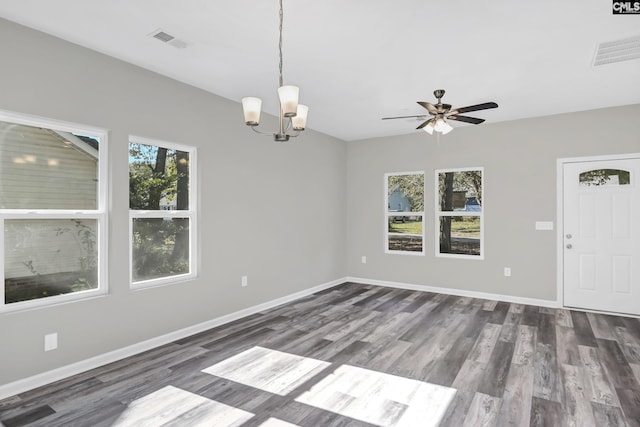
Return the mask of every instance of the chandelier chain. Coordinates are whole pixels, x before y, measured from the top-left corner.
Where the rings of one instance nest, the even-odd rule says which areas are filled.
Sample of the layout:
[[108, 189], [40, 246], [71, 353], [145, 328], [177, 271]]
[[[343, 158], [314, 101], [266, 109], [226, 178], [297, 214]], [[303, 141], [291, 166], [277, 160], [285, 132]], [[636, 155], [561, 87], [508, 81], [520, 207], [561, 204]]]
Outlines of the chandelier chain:
[[282, 42], [283, 22], [283, 4], [282, 0], [280, 0], [279, 3], [280, 8], [279, 13], [279, 87], [283, 87], [283, 77], [282, 73], [283, 65]]

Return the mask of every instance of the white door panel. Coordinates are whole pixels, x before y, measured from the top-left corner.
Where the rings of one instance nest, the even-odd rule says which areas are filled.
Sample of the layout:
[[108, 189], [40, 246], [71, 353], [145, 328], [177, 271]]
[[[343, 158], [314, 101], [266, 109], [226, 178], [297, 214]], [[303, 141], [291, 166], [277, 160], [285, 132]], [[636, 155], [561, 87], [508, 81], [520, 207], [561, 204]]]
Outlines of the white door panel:
[[632, 314], [640, 314], [640, 159], [624, 159], [567, 163], [563, 165], [563, 266], [564, 306]]

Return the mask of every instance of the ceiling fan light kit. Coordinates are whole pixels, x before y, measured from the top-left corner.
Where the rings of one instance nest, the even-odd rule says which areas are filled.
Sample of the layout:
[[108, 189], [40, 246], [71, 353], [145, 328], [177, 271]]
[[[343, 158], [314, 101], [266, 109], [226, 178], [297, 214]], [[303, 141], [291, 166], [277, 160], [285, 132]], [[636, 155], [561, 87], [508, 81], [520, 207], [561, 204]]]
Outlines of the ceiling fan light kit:
[[[443, 118], [440, 117], [436, 119], [435, 124], [432, 121], [426, 125], [424, 129], [427, 130], [428, 133], [433, 134], [434, 129], [438, 133], [446, 134], [450, 132], [453, 128], [453, 127], [446, 122]], [[431, 133], [426, 129], [432, 129]]]
[[[259, 126], [262, 102], [261, 98], [251, 97], [246, 97], [242, 99], [243, 110], [246, 125], [250, 127], [255, 132], [264, 135], [272, 135], [275, 142], [283, 142], [287, 141], [292, 137], [297, 137], [301, 132], [305, 130], [308, 112], [308, 106], [298, 103], [299, 95], [299, 89], [297, 86], [283, 85], [283, 77], [282, 73], [283, 65], [282, 45], [283, 11], [282, 0], [279, 0], [279, 79], [278, 94], [280, 107], [279, 110], [279, 127], [277, 131], [272, 133], [262, 132], [255, 129]], [[294, 133], [288, 133], [291, 129]]]
[[428, 125], [424, 127], [424, 131], [431, 135], [433, 135], [434, 129], [435, 128], [433, 124], [431, 123], [428, 124]]
[[[459, 113], [463, 113], [488, 109], [497, 108], [498, 104], [491, 102], [453, 109], [450, 104], [443, 104], [440, 99], [445, 95], [445, 90], [439, 89], [434, 91], [434, 95], [438, 101], [435, 105], [428, 102], [418, 101], [417, 103], [427, 110], [432, 117], [420, 124], [416, 129], [422, 129], [432, 136], [434, 132], [446, 135], [454, 128], [446, 121], [451, 120], [474, 124], [481, 124], [486, 120], [473, 117], [463, 116]], [[388, 117], [382, 118], [382, 120], [388, 120], [406, 118], [425, 118], [427, 115], [423, 115]]]

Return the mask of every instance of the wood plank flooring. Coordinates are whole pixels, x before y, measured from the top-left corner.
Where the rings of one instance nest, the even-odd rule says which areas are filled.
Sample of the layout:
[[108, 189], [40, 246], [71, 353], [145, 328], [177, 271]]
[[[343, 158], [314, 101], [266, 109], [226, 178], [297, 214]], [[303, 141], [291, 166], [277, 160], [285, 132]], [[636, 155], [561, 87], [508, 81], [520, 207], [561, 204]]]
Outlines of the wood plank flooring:
[[61, 381], [0, 401], [0, 426], [244, 426], [248, 427], [391, 426], [619, 426], [640, 427], [640, 321], [636, 319], [348, 283]]

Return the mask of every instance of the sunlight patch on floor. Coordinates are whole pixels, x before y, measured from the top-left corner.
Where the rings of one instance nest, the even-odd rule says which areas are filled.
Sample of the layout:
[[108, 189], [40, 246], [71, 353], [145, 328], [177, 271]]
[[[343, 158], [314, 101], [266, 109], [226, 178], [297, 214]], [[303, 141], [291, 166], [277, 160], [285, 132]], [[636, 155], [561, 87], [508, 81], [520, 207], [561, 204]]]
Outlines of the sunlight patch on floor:
[[254, 416], [253, 414], [172, 386], [166, 386], [161, 389], [138, 399], [130, 403], [127, 408], [112, 425], [120, 427], [135, 426], [156, 426], [168, 424], [175, 425], [204, 426], [239, 426]]
[[299, 396], [296, 401], [352, 418], [380, 426], [424, 427], [438, 425], [455, 395], [455, 389], [347, 365], [343, 365], [306, 392]]
[[256, 346], [203, 370], [203, 372], [223, 378], [255, 388], [284, 396], [308, 380], [327, 367], [330, 363], [315, 359], [291, 354]]
[[[456, 393], [456, 389], [348, 365], [341, 365], [295, 399], [298, 402], [347, 417], [379, 426], [400, 427], [437, 426], [446, 412]], [[331, 363], [256, 346], [203, 370], [203, 372], [265, 391], [284, 396], [327, 368]], [[271, 417], [261, 427], [291, 427], [295, 425]]]

